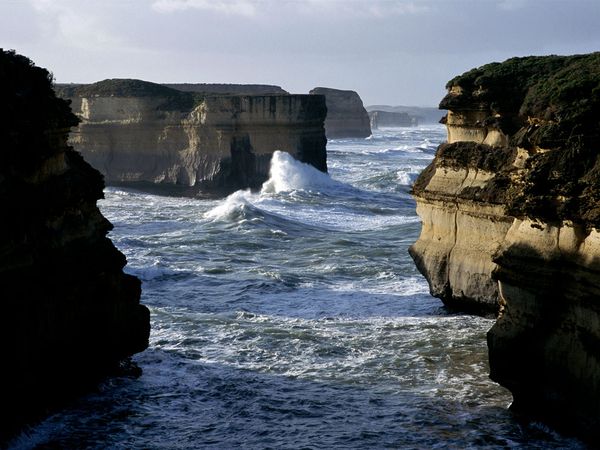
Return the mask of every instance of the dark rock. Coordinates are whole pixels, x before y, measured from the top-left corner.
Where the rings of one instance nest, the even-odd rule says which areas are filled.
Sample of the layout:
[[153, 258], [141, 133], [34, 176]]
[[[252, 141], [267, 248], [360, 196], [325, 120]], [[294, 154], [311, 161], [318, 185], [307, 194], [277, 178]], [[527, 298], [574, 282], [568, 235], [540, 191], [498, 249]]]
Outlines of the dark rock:
[[140, 305], [140, 281], [122, 270], [127, 261], [106, 236], [112, 226], [101, 214], [95, 202], [103, 196], [103, 177], [67, 144], [69, 129], [78, 123], [67, 102], [56, 97], [52, 89], [51, 76], [46, 70], [35, 66], [30, 60], [13, 52], [0, 50], [0, 103], [3, 109], [0, 124], [0, 200], [3, 210], [0, 226], [0, 298], [2, 302], [0, 340], [3, 344], [3, 365], [0, 386], [2, 424], [0, 442], [28, 421], [41, 416], [73, 395], [84, 391], [134, 353], [144, 350], [148, 345], [149, 313], [146, 307]]

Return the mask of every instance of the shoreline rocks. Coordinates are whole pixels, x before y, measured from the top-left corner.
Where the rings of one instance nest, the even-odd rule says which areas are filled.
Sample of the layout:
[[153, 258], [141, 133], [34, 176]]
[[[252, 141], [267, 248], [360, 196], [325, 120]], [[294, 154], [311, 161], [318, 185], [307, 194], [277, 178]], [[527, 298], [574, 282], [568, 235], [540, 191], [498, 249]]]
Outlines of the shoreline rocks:
[[423, 227], [420, 238], [409, 251], [430, 284], [431, 292], [449, 306], [476, 312], [499, 311], [499, 318], [488, 334], [491, 378], [512, 391], [514, 399], [512, 409], [528, 417], [540, 419], [597, 443], [600, 436], [600, 203], [600, 53], [586, 55], [515, 58], [474, 69], [450, 81], [440, 107], [447, 110], [448, 143], [441, 145], [432, 164], [418, 177], [413, 190]]

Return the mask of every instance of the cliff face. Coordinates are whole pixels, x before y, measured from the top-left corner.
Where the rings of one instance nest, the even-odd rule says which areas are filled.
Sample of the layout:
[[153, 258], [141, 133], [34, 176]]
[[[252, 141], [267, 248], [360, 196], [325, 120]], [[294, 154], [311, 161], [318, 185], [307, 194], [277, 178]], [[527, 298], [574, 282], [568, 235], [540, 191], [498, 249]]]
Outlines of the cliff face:
[[472, 70], [450, 81], [447, 86], [449, 91], [439, 107], [447, 109], [448, 144], [441, 145], [435, 159], [417, 180], [414, 191], [423, 225], [421, 236], [410, 251], [419, 268], [429, 280], [432, 293], [448, 304], [464, 308], [487, 309], [500, 307], [500, 317], [488, 334], [491, 377], [512, 391], [514, 398], [513, 409], [573, 430], [597, 443], [600, 435], [600, 192], [600, 52], [590, 55], [517, 58]]
[[326, 112], [324, 98], [320, 96], [299, 95], [207, 96], [203, 94], [177, 91], [163, 86], [137, 80], [108, 80], [61, 93], [71, 100], [73, 109], [82, 122], [72, 135], [71, 142], [90, 164], [102, 172], [108, 183], [145, 182], [191, 186], [201, 189], [230, 191], [241, 188], [260, 186], [268, 177], [270, 159], [274, 150], [281, 150], [326, 172], [326, 142], [323, 125]]
[[331, 139], [340, 138], [364, 138], [371, 135], [370, 120], [368, 115], [359, 96], [355, 91], [334, 89], [321, 87], [316, 87], [308, 93], [314, 95], [322, 95], [326, 97], [327, 111], [327, 117], [325, 121], [325, 126], [327, 138]]
[[3, 344], [3, 365], [0, 386], [2, 425], [0, 429], [0, 442], [26, 421], [45, 413], [48, 408], [85, 388], [118, 365], [121, 360], [148, 347], [149, 313], [140, 303], [140, 283], [137, 278], [124, 274], [125, 257], [113, 245], [106, 235], [112, 226], [101, 214], [95, 202], [104, 195], [102, 176], [84, 161], [67, 143], [69, 129], [78, 123], [66, 102], [56, 97], [51, 87], [51, 77], [46, 70], [36, 67], [27, 58], [0, 49], [0, 102], [2, 106], [0, 168], [0, 201], [3, 209], [0, 225], [0, 297], [2, 304], [0, 339]]

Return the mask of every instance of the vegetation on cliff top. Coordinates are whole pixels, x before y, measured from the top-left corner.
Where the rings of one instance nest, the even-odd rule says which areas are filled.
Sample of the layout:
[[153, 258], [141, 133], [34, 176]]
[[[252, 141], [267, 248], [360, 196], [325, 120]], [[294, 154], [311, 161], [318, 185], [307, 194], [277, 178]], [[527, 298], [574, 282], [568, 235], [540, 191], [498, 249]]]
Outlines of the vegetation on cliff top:
[[92, 84], [72, 85], [56, 85], [55, 89], [60, 97], [155, 97], [164, 98], [165, 102], [160, 107], [160, 109], [169, 110], [186, 110], [191, 109], [196, 106], [204, 99], [205, 95], [195, 92], [184, 92], [159, 84], [136, 79], [107, 79]]
[[[511, 138], [510, 147], [518, 146], [533, 151], [519, 185], [512, 185], [506, 199], [509, 213], [516, 216], [526, 216], [554, 222], [569, 220], [600, 229], [600, 52], [585, 55], [512, 58], [502, 63], [492, 63], [469, 71], [449, 81], [446, 88], [461, 87], [459, 91], [450, 92], [440, 103], [441, 109], [489, 111], [489, 118], [482, 125], [498, 127]], [[536, 152], [538, 148], [550, 151]]]

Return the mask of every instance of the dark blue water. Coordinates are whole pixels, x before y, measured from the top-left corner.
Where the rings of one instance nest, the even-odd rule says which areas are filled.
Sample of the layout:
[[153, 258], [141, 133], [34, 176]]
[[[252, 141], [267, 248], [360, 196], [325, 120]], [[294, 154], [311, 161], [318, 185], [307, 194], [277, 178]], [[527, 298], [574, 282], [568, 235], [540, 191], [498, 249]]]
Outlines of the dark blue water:
[[271, 177], [260, 193], [240, 192], [221, 200], [161, 197], [124, 189], [108, 188], [100, 209], [116, 225], [111, 237], [129, 259], [128, 271], [143, 279], [143, 301], [152, 311], [151, 348], [133, 359], [144, 371], [139, 379], [114, 378], [103, 383], [97, 391], [21, 435], [14, 443], [15, 448], [205, 448], [560, 448], [580, 446], [539, 424], [518, 424], [507, 410], [511, 394], [489, 380], [485, 334], [493, 322], [489, 319], [448, 313], [438, 300], [429, 296], [426, 283], [416, 270], [406, 251], [417, 238], [420, 226], [408, 188], [433, 157], [436, 146], [446, 138], [443, 126], [436, 126], [380, 131], [369, 139], [329, 141], [328, 150], [329, 177], [282, 154], [275, 154]]

